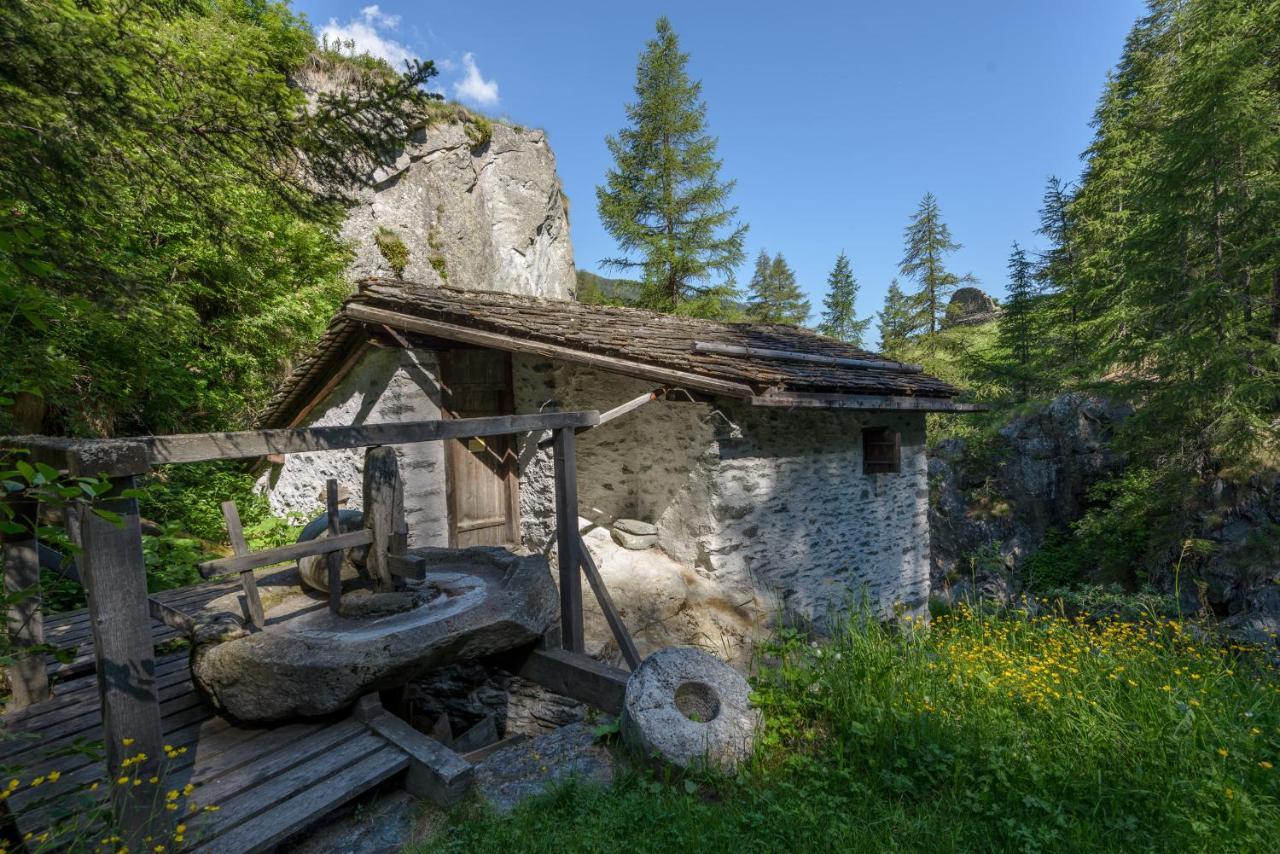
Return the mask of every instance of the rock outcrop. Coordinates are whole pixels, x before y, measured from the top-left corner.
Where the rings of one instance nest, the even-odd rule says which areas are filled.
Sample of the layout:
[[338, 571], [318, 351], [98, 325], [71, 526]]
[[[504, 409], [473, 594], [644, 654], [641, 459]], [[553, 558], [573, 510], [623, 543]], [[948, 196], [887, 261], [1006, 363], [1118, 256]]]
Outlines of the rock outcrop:
[[[929, 477], [934, 495], [930, 507], [932, 589], [937, 593], [966, 594], [975, 582], [967, 562], [982, 552], [1011, 570], [1022, 558], [1040, 546], [1048, 529], [1065, 527], [1080, 517], [1087, 491], [1096, 482], [1121, 470], [1124, 460], [1110, 445], [1116, 427], [1130, 409], [1092, 396], [1072, 393], [1059, 396], [1043, 409], [1013, 418], [1002, 428], [994, 445], [977, 454], [960, 439], [945, 440], [932, 450], [929, 462]], [[1008, 597], [1007, 576], [999, 572], [977, 579], [980, 594], [999, 599]]]
[[492, 290], [557, 299], [573, 299], [576, 283], [566, 201], [556, 170], [555, 159], [544, 132], [513, 127], [468, 116], [460, 109], [452, 118], [417, 127], [395, 162], [374, 175], [375, 187], [360, 191], [341, 233], [356, 253], [348, 274], [354, 281], [369, 276], [400, 276], [416, 282], [472, 290]]
[[961, 287], [954, 292], [948, 304], [943, 324], [944, 327], [962, 325], [979, 325], [996, 319], [1001, 312], [996, 300], [977, 287]]

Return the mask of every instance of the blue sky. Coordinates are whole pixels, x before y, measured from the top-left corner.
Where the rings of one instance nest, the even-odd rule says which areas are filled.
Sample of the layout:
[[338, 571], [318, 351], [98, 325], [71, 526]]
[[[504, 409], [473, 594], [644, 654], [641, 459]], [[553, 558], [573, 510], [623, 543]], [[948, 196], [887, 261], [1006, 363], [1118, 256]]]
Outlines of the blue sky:
[[377, 6], [341, 0], [295, 0], [316, 28], [355, 37], [359, 48], [394, 59], [407, 55], [435, 59], [444, 69], [437, 81], [447, 94], [493, 115], [547, 130], [572, 207], [572, 232], [578, 268], [605, 273], [598, 261], [617, 252], [596, 216], [595, 191], [610, 164], [604, 138], [624, 125], [623, 104], [632, 99], [636, 61], [660, 14], [667, 14], [691, 58], [690, 74], [702, 81], [711, 132], [719, 138], [723, 177], [738, 180], [733, 199], [750, 230], [740, 285], [749, 278], [751, 261], [761, 247], [787, 256], [817, 313], [835, 255], [845, 250], [861, 285], [859, 316], [877, 312], [902, 254], [902, 230], [923, 193], [934, 192], [955, 238], [965, 246], [952, 260], [956, 273], [971, 272], [996, 296], [1004, 294], [1006, 262], [1012, 240], [1035, 248], [1038, 202], [1049, 174], [1075, 179], [1091, 135], [1089, 123], [1108, 71], [1118, 60], [1125, 35], [1145, 6], [1138, 0], [906, 0], [829, 4], [805, 2], [560, 2], [416, 3], [380, 0]]

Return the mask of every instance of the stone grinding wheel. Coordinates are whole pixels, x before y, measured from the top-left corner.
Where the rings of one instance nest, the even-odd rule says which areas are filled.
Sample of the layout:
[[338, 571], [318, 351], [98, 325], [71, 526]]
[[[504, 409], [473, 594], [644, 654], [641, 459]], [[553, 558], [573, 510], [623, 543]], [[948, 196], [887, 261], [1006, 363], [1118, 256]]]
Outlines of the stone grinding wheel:
[[642, 754], [681, 768], [705, 765], [727, 772], [751, 755], [761, 719], [760, 713], [749, 705], [749, 685], [741, 674], [709, 653], [698, 649], [669, 647], [650, 655], [628, 679], [620, 728], [625, 743]]
[[[323, 593], [328, 593], [327, 555], [315, 555], [298, 559], [299, 576], [305, 586]], [[368, 546], [342, 551], [341, 579], [345, 582], [365, 576], [364, 564]], [[327, 516], [321, 515], [307, 524], [299, 534], [296, 542], [303, 542], [328, 536]], [[363, 513], [358, 510], [339, 510], [339, 528], [342, 533], [360, 530], [363, 526]]]

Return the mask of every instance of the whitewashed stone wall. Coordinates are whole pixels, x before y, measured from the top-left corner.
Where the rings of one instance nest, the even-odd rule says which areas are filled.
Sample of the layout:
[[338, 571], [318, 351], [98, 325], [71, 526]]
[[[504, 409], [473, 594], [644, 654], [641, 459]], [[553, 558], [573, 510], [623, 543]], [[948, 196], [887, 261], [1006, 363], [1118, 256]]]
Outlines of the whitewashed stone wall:
[[[351, 425], [439, 419], [441, 391], [437, 382], [438, 362], [432, 350], [373, 349], [315, 409], [303, 426]], [[331, 477], [350, 490], [349, 507], [363, 507], [362, 478], [363, 449], [288, 455], [284, 466], [271, 468], [259, 482], [259, 488], [267, 493], [273, 512], [282, 515], [303, 514], [307, 519], [323, 511], [322, 493], [326, 480]], [[448, 546], [448, 534], [443, 451], [443, 443], [433, 442], [396, 446], [403, 486], [410, 546]]]
[[[581, 514], [601, 524], [625, 516], [657, 523], [663, 550], [716, 586], [725, 600], [771, 616], [796, 616], [819, 623], [862, 597], [881, 615], [923, 612], [929, 593], [928, 491], [923, 414], [763, 410], [728, 401], [715, 405], [658, 401], [579, 437], [578, 478]], [[516, 394], [519, 411], [534, 411], [553, 398], [564, 409], [608, 409], [653, 388], [654, 384], [560, 363], [516, 357]], [[548, 549], [554, 537], [550, 456], [531, 440], [522, 449], [521, 503], [526, 545]], [[868, 426], [888, 427], [902, 433], [902, 473], [864, 476], [860, 430]]]

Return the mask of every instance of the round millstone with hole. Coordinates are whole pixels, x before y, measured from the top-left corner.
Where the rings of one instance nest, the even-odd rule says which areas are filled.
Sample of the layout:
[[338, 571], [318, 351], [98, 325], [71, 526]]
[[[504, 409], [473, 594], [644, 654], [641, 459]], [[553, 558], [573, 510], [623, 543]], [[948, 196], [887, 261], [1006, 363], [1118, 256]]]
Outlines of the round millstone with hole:
[[761, 715], [749, 703], [749, 685], [740, 673], [710, 654], [699, 649], [671, 647], [657, 652], [645, 659], [628, 680], [621, 723], [622, 739], [635, 750], [681, 768], [705, 766], [729, 771], [751, 754]]

